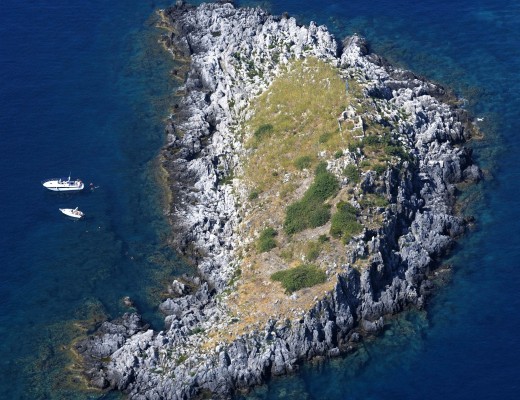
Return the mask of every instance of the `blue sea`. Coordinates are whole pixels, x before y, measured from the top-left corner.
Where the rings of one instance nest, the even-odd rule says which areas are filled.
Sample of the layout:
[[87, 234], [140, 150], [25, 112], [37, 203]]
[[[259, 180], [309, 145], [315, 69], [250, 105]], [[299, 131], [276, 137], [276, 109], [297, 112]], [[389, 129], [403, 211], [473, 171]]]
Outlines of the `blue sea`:
[[[3, 0], [0, 25], [0, 399], [92, 399], [121, 397], [80, 391], [81, 379], [66, 345], [104, 319], [128, 311], [121, 298], [129, 295], [148, 323], [160, 330], [163, 322], [156, 308], [166, 282], [189, 270], [167, 246], [169, 228], [163, 212], [166, 201], [156, 157], [164, 140], [164, 121], [176, 101], [175, 90], [179, 85], [170, 72], [176, 66], [157, 43], [158, 30], [154, 28], [155, 10], [169, 5], [167, 1], [127, 0], [123, 1]], [[395, 63], [451, 88], [465, 100], [466, 108], [479, 118], [485, 139], [472, 142], [476, 159], [486, 171], [487, 180], [476, 190], [464, 194], [465, 212], [476, 216], [476, 228], [462, 240], [447, 262], [453, 266], [450, 280], [438, 290], [425, 311], [410, 311], [390, 323], [382, 336], [365, 342], [363, 349], [351, 356], [327, 362], [304, 365], [296, 375], [274, 379], [245, 397], [252, 399], [508, 399], [520, 396], [520, 241], [520, 159], [517, 154], [520, 148], [520, 3], [516, 0], [332, 1], [239, 1], [240, 5], [261, 5], [273, 13], [287, 12], [303, 23], [313, 20], [326, 25], [340, 38], [355, 31], [368, 38], [372, 49]], [[70, 174], [97, 188], [76, 195], [45, 192], [39, 181]], [[74, 222], [59, 213], [58, 207], [78, 207], [86, 213], [86, 219]]]

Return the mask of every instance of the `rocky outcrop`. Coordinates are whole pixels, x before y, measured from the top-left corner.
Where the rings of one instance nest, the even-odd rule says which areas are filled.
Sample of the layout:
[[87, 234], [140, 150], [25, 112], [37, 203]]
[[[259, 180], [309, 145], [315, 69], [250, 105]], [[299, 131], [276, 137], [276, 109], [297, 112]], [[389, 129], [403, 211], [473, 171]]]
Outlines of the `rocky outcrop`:
[[[465, 112], [441, 102], [448, 97], [444, 89], [408, 72], [392, 68], [380, 58], [368, 52], [366, 43], [357, 36], [346, 39], [341, 48], [323, 26], [298, 26], [294, 19], [273, 17], [258, 9], [237, 9], [229, 4], [205, 4], [195, 8], [181, 3], [163, 13], [173, 31], [162, 40], [176, 54], [190, 56], [191, 62], [184, 89], [185, 95], [168, 128], [168, 142], [163, 151], [163, 162], [170, 175], [170, 185], [174, 198], [170, 215], [174, 229], [174, 247], [197, 265], [202, 279], [187, 290], [184, 283], [174, 282], [171, 287], [172, 297], [159, 306], [166, 315], [166, 330], [157, 333], [142, 327], [138, 316], [126, 315], [122, 320], [105, 323], [97, 333], [75, 346], [87, 361], [87, 374], [94, 386], [124, 391], [133, 399], [184, 399], [211, 393], [212, 398], [229, 398], [234, 391], [264, 382], [269, 377], [296, 370], [298, 362], [319, 356], [334, 357], [355, 347], [362, 334], [376, 332], [383, 327], [385, 315], [394, 314], [409, 306], [422, 307], [432, 285], [427, 276], [465, 228], [464, 220], [454, 214], [455, 184], [464, 180], [477, 181], [481, 171], [471, 162], [471, 151], [461, 145], [470, 137], [471, 125]], [[336, 65], [344, 74], [360, 83], [366, 95], [380, 107], [382, 116], [399, 135], [401, 141], [412, 157], [398, 169], [388, 169], [379, 187], [368, 173], [364, 178], [362, 190], [383, 192], [390, 204], [382, 214], [382, 227], [359, 236], [333, 288], [297, 321], [271, 319], [262, 331], [253, 331], [209, 349], [202, 347], [205, 330], [225, 327], [232, 322], [220, 302], [237, 267], [234, 251], [241, 240], [234, 232], [241, 219], [237, 201], [242, 195], [240, 182], [225, 184], [240, 167], [240, 155], [244, 150], [233, 130], [247, 118], [246, 107], [252, 98], [267, 88], [282, 66], [294, 58], [314, 56]], [[359, 257], [368, 258], [368, 266], [360, 272], [350, 265]]]
[[239, 155], [242, 147], [233, 130], [246, 116], [243, 112], [251, 97], [262, 92], [279, 70], [279, 66], [294, 58], [309, 55], [331, 60], [335, 59], [337, 48], [334, 38], [321, 26], [298, 27], [294, 19], [274, 18], [261, 10], [236, 9], [230, 4], [218, 5], [205, 5], [195, 9], [183, 5], [166, 11], [165, 15], [172, 23], [173, 33], [162, 40], [175, 46], [175, 53], [191, 56], [191, 66], [184, 88], [186, 92], [176, 116], [169, 127], [167, 151], [163, 152], [165, 165], [170, 174], [171, 191], [176, 197], [172, 211], [174, 246], [196, 264], [203, 277], [213, 286], [223, 289], [234, 271], [233, 255], [234, 243], [233, 231], [238, 222], [236, 198], [230, 185], [221, 185], [222, 181], [239, 168]]

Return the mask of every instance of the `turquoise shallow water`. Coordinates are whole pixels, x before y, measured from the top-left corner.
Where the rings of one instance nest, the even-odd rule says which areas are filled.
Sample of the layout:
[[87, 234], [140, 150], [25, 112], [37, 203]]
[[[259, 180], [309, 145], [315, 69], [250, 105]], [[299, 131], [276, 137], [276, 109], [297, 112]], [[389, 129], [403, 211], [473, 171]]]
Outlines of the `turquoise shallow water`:
[[[164, 1], [86, 2], [22, 2], [6, 0], [0, 16], [0, 253], [2, 257], [0, 277], [0, 399], [54, 399], [99, 398], [98, 394], [79, 394], [72, 374], [63, 375], [60, 369], [68, 359], [61, 347], [75, 330], [69, 321], [90, 319], [102, 312], [115, 317], [126, 310], [120, 299], [129, 294], [150, 323], [160, 328], [162, 322], [156, 310], [161, 284], [185, 268], [164, 245], [169, 229], [162, 215], [161, 195], [154, 172], [154, 159], [163, 140], [163, 124], [175, 85], [167, 73], [174, 66], [155, 43], [156, 37], [149, 18], [157, 8], [167, 5]], [[520, 4], [510, 0], [403, 1], [263, 1], [273, 13], [287, 11], [304, 23], [312, 19], [328, 25], [339, 37], [357, 31], [368, 38], [373, 50], [421, 74], [450, 86], [468, 100], [467, 107], [482, 118], [487, 139], [475, 144], [477, 157], [494, 178], [481, 186], [478, 202], [472, 211], [478, 218], [477, 230], [463, 240], [450, 262], [454, 267], [452, 281], [434, 297], [426, 313], [410, 312], [390, 326], [381, 339], [370, 342], [357, 355], [328, 363], [303, 366], [299, 375], [276, 379], [252, 393], [248, 398], [269, 399], [484, 399], [517, 397], [520, 348], [517, 333], [520, 329], [518, 285], [520, 281], [518, 234], [520, 221], [518, 207], [520, 166], [517, 155], [520, 140], [518, 72], [520, 68]], [[41, 179], [70, 173], [100, 186], [98, 190], [78, 195], [58, 195], [42, 191]], [[87, 213], [86, 221], [71, 222], [60, 215], [57, 207], [78, 206]]]

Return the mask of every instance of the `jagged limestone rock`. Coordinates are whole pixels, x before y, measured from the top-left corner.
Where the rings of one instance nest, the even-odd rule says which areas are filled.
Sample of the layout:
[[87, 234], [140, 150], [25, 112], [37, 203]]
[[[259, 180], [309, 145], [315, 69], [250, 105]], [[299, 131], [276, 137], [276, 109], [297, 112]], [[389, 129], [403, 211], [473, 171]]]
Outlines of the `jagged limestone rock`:
[[[208, 391], [216, 398], [229, 398], [235, 390], [262, 383], [267, 377], [295, 371], [299, 361], [319, 356], [333, 357], [356, 346], [361, 334], [374, 332], [382, 329], [385, 315], [396, 313], [411, 305], [421, 307], [430, 289], [428, 274], [453, 243], [454, 238], [464, 232], [464, 221], [453, 213], [455, 184], [463, 180], [477, 181], [482, 173], [471, 161], [471, 153], [460, 145], [469, 139], [468, 118], [464, 111], [442, 103], [447, 96], [443, 88], [386, 64], [380, 57], [370, 53], [364, 40], [356, 35], [345, 40], [341, 55], [335, 40], [324, 26], [299, 26], [293, 18], [269, 16], [260, 9], [235, 8], [230, 4], [206, 4], [193, 8], [181, 2], [163, 13], [172, 31], [163, 41], [176, 54], [190, 57], [190, 68], [184, 87], [185, 94], [176, 115], [167, 128], [168, 142], [163, 152], [163, 164], [171, 177], [169, 181], [174, 198], [170, 214], [174, 227], [173, 246], [196, 264], [203, 282], [185, 296], [165, 300], [159, 307], [166, 315], [166, 329], [158, 333], [144, 328], [137, 316], [125, 316], [122, 321], [106, 322], [95, 335], [78, 344], [77, 350], [87, 359], [86, 372], [94, 386], [115, 388], [128, 394], [131, 399], [186, 399]], [[384, 117], [393, 121], [403, 143], [417, 160], [417, 169], [405, 161], [401, 171], [387, 170], [383, 175], [383, 185], [376, 186], [373, 174], [366, 174], [361, 186], [368, 192], [381, 192], [390, 200], [390, 206], [382, 211], [383, 225], [368, 236], [368, 230], [353, 239], [359, 249], [349, 255], [353, 261], [362, 256], [370, 261], [362, 272], [345, 263], [332, 291], [318, 298], [311, 310], [301, 310], [301, 318], [289, 325], [274, 318], [267, 323], [264, 332], [252, 331], [210, 349], [202, 348], [204, 329], [216, 327], [224, 331], [231, 322], [221, 301], [236, 269], [234, 249], [242, 239], [235, 234], [240, 218], [236, 192], [240, 192], [239, 184], [219, 184], [233, 170], [240, 167], [240, 155], [244, 150], [231, 129], [247, 117], [243, 112], [253, 97], [266, 89], [289, 59], [313, 56], [339, 67], [345, 75], [359, 80], [366, 95], [387, 105]], [[176, 283], [171, 289], [178, 295], [183, 293], [183, 288]], [[397, 118], [396, 109], [404, 110], [407, 117]], [[348, 109], [343, 119], [354, 117]]]

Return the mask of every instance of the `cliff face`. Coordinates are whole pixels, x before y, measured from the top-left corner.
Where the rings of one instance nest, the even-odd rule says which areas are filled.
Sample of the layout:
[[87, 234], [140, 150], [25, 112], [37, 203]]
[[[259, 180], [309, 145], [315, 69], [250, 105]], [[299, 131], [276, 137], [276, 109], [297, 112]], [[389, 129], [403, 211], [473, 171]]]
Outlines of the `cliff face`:
[[[465, 228], [464, 220], [454, 214], [455, 183], [480, 179], [480, 170], [471, 162], [471, 152], [462, 145], [470, 137], [471, 125], [464, 111], [441, 102], [449, 97], [442, 88], [417, 77], [410, 72], [392, 68], [377, 56], [369, 53], [365, 42], [357, 36], [346, 39], [341, 49], [324, 27], [297, 25], [294, 19], [270, 17], [259, 9], [237, 9], [229, 4], [206, 4], [195, 8], [180, 6], [166, 10], [163, 15], [172, 32], [162, 39], [174, 54], [190, 56], [191, 62], [179, 111], [168, 127], [168, 143], [163, 150], [163, 162], [170, 175], [170, 183], [174, 198], [170, 215], [174, 229], [174, 247], [197, 264], [201, 276], [185, 284], [175, 282], [170, 291], [181, 296], [166, 301], [159, 306], [166, 315], [167, 329], [158, 333], [144, 328], [138, 315], [126, 315], [119, 320], [104, 323], [97, 334], [77, 344], [75, 349], [84, 356], [90, 381], [94, 386], [122, 390], [135, 399], [184, 399], [211, 392], [214, 398], [227, 398], [236, 390], [264, 382], [266, 378], [294, 370], [298, 362], [318, 356], [335, 356], [355, 347], [360, 335], [382, 329], [385, 315], [396, 313], [410, 305], [421, 307], [430, 289], [429, 273]], [[366, 193], [379, 192], [390, 202], [382, 213], [382, 226], [354, 237], [346, 254], [348, 261], [333, 278], [334, 286], [297, 320], [270, 318], [261, 331], [245, 332], [231, 340], [208, 344], [205, 332], [222, 330], [234, 323], [223, 300], [229, 293], [239, 261], [236, 250], [243, 242], [237, 231], [246, 208], [244, 183], [237, 179], [231, 184], [221, 184], [234, 171], [240, 171], [246, 150], [234, 130], [248, 119], [247, 107], [252, 99], [265, 90], [290, 60], [312, 56], [338, 67], [343, 74], [361, 85], [364, 96], [375, 104], [412, 158], [397, 168], [387, 168], [378, 184], [371, 173], [364, 174], [361, 185]], [[356, 269], [351, 266], [359, 258], [366, 260], [364, 269]]]

